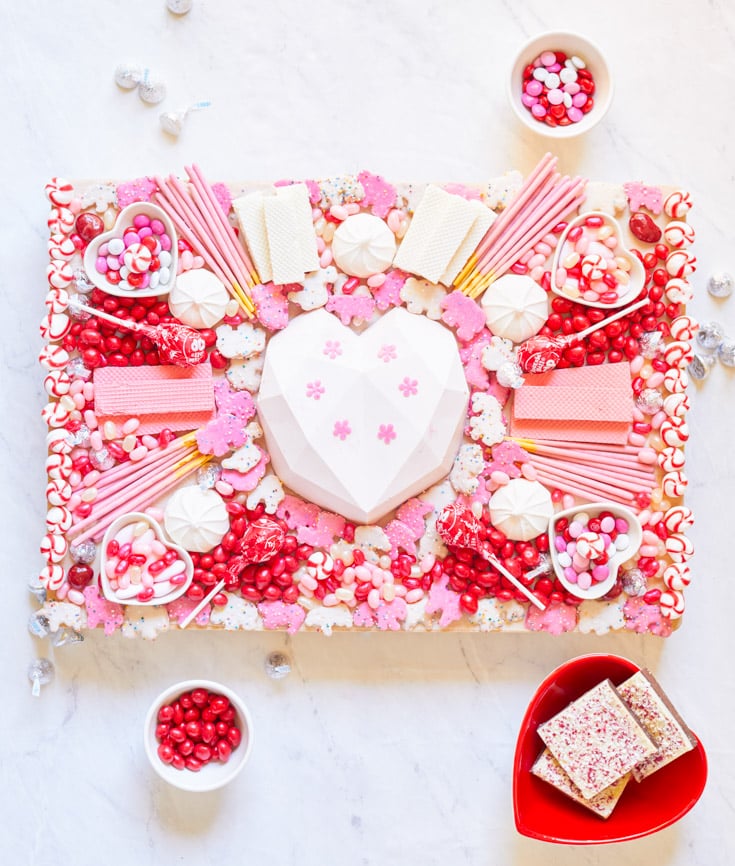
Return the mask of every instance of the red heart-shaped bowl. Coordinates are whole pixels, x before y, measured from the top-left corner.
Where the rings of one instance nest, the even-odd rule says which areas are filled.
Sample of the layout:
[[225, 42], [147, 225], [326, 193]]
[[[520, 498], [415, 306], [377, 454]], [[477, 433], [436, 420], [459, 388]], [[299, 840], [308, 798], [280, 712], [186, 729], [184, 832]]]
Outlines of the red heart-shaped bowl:
[[698, 739], [695, 748], [640, 783], [630, 782], [611, 816], [604, 820], [573, 801], [547, 783], [532, 775], [530, 769], [545, 746], [537, 733], [537, 727], [605, 678], [618, 685], [638, 671], [639, 667], [631, 661], [615, 655], [591, 654], [570, 660], [552, 672], [539, 687], [524, 716], [515, 751], [513, 777], [513, 802], [516, 827], [522, 835], [559, 844], [597, 844], [625, 841], [649, 835], [678, 821], [696, 804], [704, 789], [707, 776], [707, 761], [704, 749]]

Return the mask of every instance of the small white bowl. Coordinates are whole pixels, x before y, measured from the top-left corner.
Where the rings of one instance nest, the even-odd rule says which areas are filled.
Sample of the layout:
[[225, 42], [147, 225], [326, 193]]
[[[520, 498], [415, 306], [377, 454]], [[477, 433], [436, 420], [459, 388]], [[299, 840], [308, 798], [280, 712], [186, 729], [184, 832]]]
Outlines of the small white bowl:
[[[593, 307], [604, 310], [614, 310], [626, 305], [635, 300], [645, 286], [645, 270], [640, 260], [626, 247], [622, 228], [618, 220], [603, 211], [590, 211], [579, 215], [570, 220], [563, 232], [555, 249], [551, 269], [551, 289], [553, 293], [565, 299], [584, 306]], [[629, 283], [613, 303], [603, 303], [572, 296], [556, 286], [556, 274], [561, 258], [566, 254], [564, 250], [570, 232], [578, 226], [584, 223], [590, 217], [597, 217], [613, 228], [621, 248], [616, 254], [625, 258], [630, 262]]]
[[[253, 742], [253, 724], [249, 711], [239, 696], [227, 687], [217, 682], [206, 680], [187, 680], [175, 684], [164, 691], [153, 701], [147, 713], [144, 725], [144, 748], [149, 761], [154, 771], [165, 781], [182, 790], [193, 792], [206, 792], [220, 788], [232, 781], [242, 770], [250, 755]], [[157, 754], [159, 744], [155, 733], [158, 722], [158, 712], [162, 706], [170, 704], [177, 696], [196, 688], [203, 688], [226, 697], [235, 709], [235, 719], [242, 735], [241, 743], [234, 749], [228, 763], [213, 761], [205, 765], [200, 771], [178, 770], [162, 761]]]
[[[571, 138], [590, 130], [602, 119], [608, 110], [613, 96], [613, 84], [604, 56], [596, 45], [581, 35], [568, 31], [543, 33], [527, 42], [519, 51], [512, 65], [507, 87], [508, 98], [514, 111], [523, 124], [531, 130], [546, 137], [557, 139]], [[531, 63], [545, 50], [561, 51], [570, 56], [577, 56], [583, 59], [595, 82], [594, 107], [578, 122], [563, 126], [550, 127], [542, 121], [537, 121], [521, 101], [523, 89], [523, 72], [527, 65]]]
[[[103, 595], [110, 601], [126, 605], [146, 606], [165, 605], [181, 597], [188, 589], [192, 582], [194, 573], [194, 565], [190, 555], [185, 549], [168, 539], [159, 523], [149, 515], [141, 512], [130, 512], [119, 517], [111, 523], [106, 531], [102, 542], [100, 566], [100, 583]], [[106, 573], [106, 567], [107, 561], [106, 552], [108, 544], [117, 532], [125, 526], [131, 523], [137, 523], [143, 521], [148, 523], [160, 541], [168, 548], [175, 550], [180, 558], [185, 562], [186, 566], [185, 570], [186, 580], [167, 595], [153, 598], [147, 601], [140, 601], [134, 596], [130, 598], [121, 598], [112, 588]]]
[[[549, 549], [554, 570], [564, 588], [573, 596], [586, 600], [598, 599], [607, 594], [615, 584], [620, 566], [636, 554], [642, 542], [642, 527], [636, 515], [629, 509], [616, 503], [608, 502], [598, 502], [579, 505], [556, 513], [549, 524]], [[563, 569], [558, 561], [558, 553], [555, 546], [555, 526], [561, 518], [569, 518], [583, 512], [592, 518], [604, 511], [610, 511], [616, 518], [620, 517], [626, 520], [628, 525], [629, 546], [609, 559], [608, 564], [610, 572], [606, 580], [592, 584], [588, 590], [583, 590], [566, 578]]]
[[[89, 243], [84, 253], [83, 262], [84, 269], [90, 281], [98, 288], [108, 294], [119, 297], [137, 298], [160, 297], [168, 295], [175, 282], [178, 263], [178, 242], [174, 224], [166, 212], [158, 206], [149, 202], [138, 202], [127, 206], [119, 213], [112, 229], [97, 236]], [[98, 250], [104, 243], [114, 238], [122, 238], [125, 229], [132, 224], [136, 215], [143, 214], [152, 219], [161, 220], [172, 242], [171, 251], [170, 277], [166, 287], [151, 289], [122, 289], [108, 282], [105, 277], [96, 270], [95, 264], [98, 257]]]

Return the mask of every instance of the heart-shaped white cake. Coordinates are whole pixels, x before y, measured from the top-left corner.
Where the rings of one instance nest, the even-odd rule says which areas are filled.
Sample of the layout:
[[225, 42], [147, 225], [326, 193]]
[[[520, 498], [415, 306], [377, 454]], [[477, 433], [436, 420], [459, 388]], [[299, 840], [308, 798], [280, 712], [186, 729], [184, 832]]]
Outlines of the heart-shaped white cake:
[[322, 309], [299, 316], [268, 343], [258, 401], [259, 414], [274, 469], [286, 486], [304, 498], [359, 523], [373, 523], [412, 496], [421, 492], [449, 473], [461, 439], [468, 397], [468, 390], [454, 335], [441, 324], [395, 307], [360, 335], [342, 325], [336, 317]]

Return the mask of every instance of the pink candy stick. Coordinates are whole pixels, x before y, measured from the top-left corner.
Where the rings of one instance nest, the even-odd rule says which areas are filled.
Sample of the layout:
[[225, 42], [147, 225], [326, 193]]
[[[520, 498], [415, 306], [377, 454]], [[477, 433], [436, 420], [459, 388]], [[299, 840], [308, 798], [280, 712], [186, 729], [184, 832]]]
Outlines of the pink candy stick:
[[[630, 445], [608, 444], [602, 449], [597, 449], [589, 447], [589, 443], [583, 442], [569, 441], [568, 443], [572, 448], [586, 452], [593, 452], [598, 451], [601, 453], [606, 453], [615, 452], [621, 454], [625, 453], [635, 455], [639, 454], [640, 448]], [[534, 446], [539, 445], [559, 447], [559, 441], [540, 438], [526, 441], [531, 441]], [[523, 438], [517, 441], [524, 442]]]
[[257, 272], [252, 262], [217, 200], [211, 187], [198, 166], [194, 164], [186, 169], [191, 178], [194, 185], [200, 192], [205, 201], [209, 203], [210, 211], [220, 223], [224, 232], [229, 239], [231, 245], [243, 265], [253, 284], [256, 282]]
[[161, 177], [157, 181], [161, 192], [156, 194], [155, 198], [158, 204], [169, 214], [179, 233], [191, 246], [201, 254], [207, 264], [224, 285], [229, 289], [229, 281], [218, 264], [179, 214], [175, 204], [171, 204], [170, 194]]
[[200, 458], [166, 476], [163, 480], [142, 490], [140, 488], [126, 491], [119, 493], [107, 502], [99, 509], [95, 509], [91, 515], [72, 527], [68, 534], [75, 535], [81, 530], [86, 530], [76, 538], [76, 544], [90, 537], [101, 536], [108, 525], [118, 516], [135, 511], [140, 511], [170, 488], [178, 484], [180, 480], [197, 469], [210, 458]]
[[602, 497], [631, 507], [635, 500], [633, 495], [627, 493], [623, 494], [604, 487], [600, 489], [586, 478], [580, 484], [567, 476], [544, 467], [535, 467], [538, 480], [553, 488], [557, 487], [565, 491], [589, 501], [597, 501]]
[[[548, 446], [534, 441], [527, 445], [527, 449], [532, 455], [536, 453], [559, 457], [588, 465], [606, 465], [624, 468], [628, 471], [647, 476], [652, 474], [652, 469], [643, 467], [634, 455], [627, 456], [604, 450], [591, 449], [585, 450], [567, 449], [562, 447]], [[519, 441], [522, 446], [524, 440], [512, 440]]]
[[[138, 482], [147, 476], [152, 478], [161, 474], [161, 470], [166, 469], [180, 460], [184, 459], [197, 450], [193, 445], [188, 450], [166, 454], [159, 462], [147, 466], [136, 472], [132, 472], [116, 479], [110, 484], [105, 486], [97, 485], [98, 493], [97, 502], [107, 498], [112, 494], [125, 487]], [[134, 467], [136, 463], [129, 464]]]
[[185, 448], [193, 447], [193, 441], [184, 442], [184, 437], [178, 437], [170, 442], [168, 446], [151, 450], [146, 457], [136, 463], [126, 462], [104, 472], [99, 481], [95, 486], [100, 489], [122, 476], [127, 476], [143, 467], [147, 467], [164, 459], [168, 456]]
[[156, 176], [155, 181], [161, 189], [166, 191], [172, 201], [172, 205], [184, 219], [188, 221], [197, 240], [196, 247], [201, 250], [206, 249], [212, 257], [218, 261], [221, 269], [227, 276], [226, 282], [233, 286], [238, 284], [238, 280], [232, 271], [217, 244], [204, 224], [194, 210], [187, 192], [182, 182], [171, 175], [167, 181]]
[[490, 243], [500, 234], [504, 231], [507, 224], [512, 222], [518, 212], [523, 210], [529, 199], [533, 197], [539, 188], [544, 185], [556, 167], [558, 159], [547, 152], [525, 180], [511, 203], [497, 218], [486, 234], [475, 252], [478, 261], [489, 248]]
[[230, 237], [225, 233], [221, 224], [211, 212], [211, 205], [205, 200], [192, 179], [189, 189], [189, 193], [211, 234], [210, 236], [213, 242], [218, 245], [218, 249], [230, 268], [237, 278], [237, 282], [240, 287], [249, 287], [251, 281], [243, 269], [243, 265], [233, 245]]
[[179, 627], [183, 629], [187, 627], [213, 598], [223, 589], [226, 581], [222, 580], [189, 612], [190, 613], [179, 622]]
[[483, 269], [483, 273], [491, 273], [496, 277], [502, 275], [517, 259], [525, 249], [530, 249], [554, 227], [565, 214], [577, 208], [584, 198], [585, 181], [577, 180], [572, 186], [567, 178], [553, 197], [554, 203], [545, 200], [538, 204], [519, 227], [513, 238], [515, 244], [502, 258], [498, 255]]
[[589, 474], [592, 467], [541, 455], [533, 454], [528, 461], [533, 465], [566, 474], [575, 481], [602, 487], [606, 485], [625, 491], [638, 492], [646, 486], [644, 480], [636, 477], [630, 478], [622, 471], [612, 472], [603, 471], [603, 467], [595, 467], [593, 479]]

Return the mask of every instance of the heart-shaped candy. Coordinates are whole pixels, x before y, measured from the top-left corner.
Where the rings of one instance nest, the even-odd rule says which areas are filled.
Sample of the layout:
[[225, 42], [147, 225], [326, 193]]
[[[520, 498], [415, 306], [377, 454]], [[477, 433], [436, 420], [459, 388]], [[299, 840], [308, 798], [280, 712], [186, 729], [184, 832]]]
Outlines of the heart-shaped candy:
[[[582, 505], [556, 513], [549, 525], [549, 540], [552, 563], [557, 576], [566, 590], [576, 597], [588, 600], [600, 598], [610, 591], [617, 578], [619, 567], [636, 553], [642, 541], [642, 527], [634, 513], [625, 507], [609, 502], [599, 502]], [[558, 529], [560, 520], [568, 524], [568, 540]], [[607, 561], [599, 565], [595, 561], [599, 559], [598, 545], [607, 556]], [[612, 520], [603, 521], [601, 531], [597, 526], [602, 515], [612, 515]], [[592, 575], [589, 583], [582, 575]], [[612, 522], [612, 529], [606, 525]]]
[[591, 211], [570, 220], [557, 245], [552, 262], [552, 291], [559, 296], [583, 305], [603, 309], [613, 309], [621, 307], [636, 299], [645, 284], [645, 271], [641, 262], [625, 246], [621, 227], [617, 220], [603, 212]]
[[[173, 286], [178, 266], [178, 248], [176, 231], [170, 217], [158, 206], [148, 202], [138, 202], [127, 206], [120, 212], [112, 229], [95, 237], [86, 248], [83, 261], [85, 271], [89, 279], [96, 287], [109, 294], [121, 297], [132, 297], [139, 298], [167, 296]], [[109, 269], [110, 263], [114, 264], [114, 270], [117, 274], [124, 273], [123, 268], [127, 268], [135, 278], [148, 276], [151, 284], [144, 287], [125, 286], [124, 279], [117, 283], [110, 282], [101, 268]], [[160, 251], [167, 254], [161, 258], [161, 254], [152, 255], [145, 237], [160, 238], [164, 235], [168, 237], [169, 249]], [[136, 242], [131, 234], [127, 245], [124, 240], [126, 232], [135, 229], [136, 218], [149, 219], [150, 225], [143, 227], [142, 238]], [[159, 259], [160, 267], [151, 268], [153, 259]], [[148, 228], [160, 230], [148, 235]], [[156, 222], [160, 222], [163, 227], [163, 234]], [[109, 248], [110, 241], [114, 246]], [[112, 259], [118, 259], [117, 264]]]
[[627, 786], [610, 817], [605, 820], [570, 799], [549, 784], [531, 774], [531, 767], [545, 747], [536, 728], [607, 677], [617, 686], [637, 672], [639, 667], [627, 659], [615, 655], [595, 654], [575, 658], [553, 671], [539, 686], [524, 716], [517, 741], [513, 769], [513, 804], [516, 827], [521, 834], [544, 841], [565, 844], [595, 844], [625, 841], [648, 835], [675, 823], [695, 805], [704, 790], [707, 777], [707, 761], [704, 749], [698, 740], [695, 748], [638, 783], [632, 782]]
[[323, 309], [298, 316], [268, 343], [257, 407], [275, 471], [287, 486], [306, 499], [360, 523], [371, 523], [413, 496], [449, 473], [462, 435], [469, 393], [454, 336], [443, 325], [396, 307], [359, 335]]
[[159, 523], [150, 516], [140, 512], [132, 512], [123, 515], [112, 522], [104, 536], [101, 549], [100, 582], [103, 594], [110, 601], [123, 604], [142, 605], [158, 605], [167, 604], [183, 595], [193, 581], [194, 567], [191, 557], [187, 551], [167, 539]]

